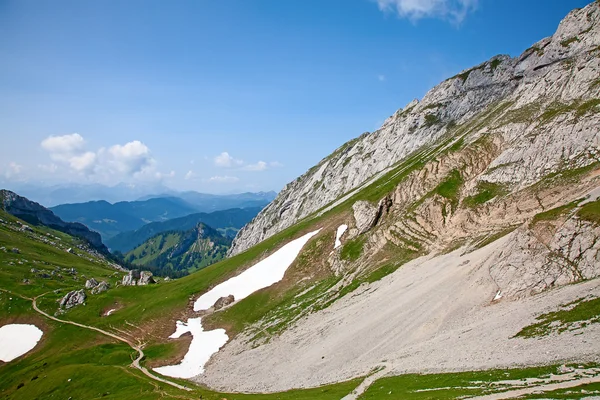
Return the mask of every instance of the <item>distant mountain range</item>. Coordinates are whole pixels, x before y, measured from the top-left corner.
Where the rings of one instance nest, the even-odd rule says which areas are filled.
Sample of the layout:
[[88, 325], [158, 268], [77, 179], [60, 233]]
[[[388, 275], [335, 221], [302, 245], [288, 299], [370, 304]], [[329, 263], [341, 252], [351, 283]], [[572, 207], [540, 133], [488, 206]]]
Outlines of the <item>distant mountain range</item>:
[[[269, 203], [276, 194], [272, 192], [248, 193], [232, 195], [211, 195], [194, 192], [183, 192], [185, 198], [169, 196], [154, 196], [138, 201], [110, 203], [106, 201], [95, 201], [80, 203], [59, 205], [51, 208], [54, 213], [66, 221], [83, 223], [91, 229], [100, 233], [104, 242], [123, 232], [134, 231], [151, 222], [161, 222], [197, 213], [207, 213], [236, 208], [244, 208], [261, 209]], [[240, 228], [239, 223], [228, 225], [217, 223], [215, 228]], [[203, 219], [195, 220], [195, 224]], [[191, 228], [186, 225], [187, 229]]]
[[186, 231], [194, 228], [199, 223], [203, 223], [217, 230], [224, 236], [233, 239], [237, 231], [253, 219], [260, 211], [263, 207], [251, 207], [242, 209], [238, 208], [226, 210], [217, 211], [210, 213], [197, 213], [161, 222], [154, 222], [147, 224], [136, 230], [123, 232], [105, 241], [106, 245], [113, 251], [128, 252], [152, 237], [158, 234], [169, 231]]
[[[148, 184], [142, 183], [130, 184], [122, 183], [112, 186], [108, 186], [100, 184], [81, 184], [73, 183], [49, 186], [41, 184], [10, 182], [5, 182], [3, 186], [31, 200], [39, 203], [46, 207], [51, 207], [62, 204], [73, 203], [82, 203], [102, 200], [112, 203], [127, 201], [146, 200], [151, 198], [168, 197], [179, 197], [194, 204], [198, 202], [206, 204], [221, 198], [227, 201], [246, 198], [251, 201], [261, 199], [270, 202], [275, 198], [276, 192], [268, 192], [233, 194], [222, 195], [206, 194], [190, 191], [180, 192], [169, 188], [161, 184]], [[208, 212], [217, 210], [206, 208], [200, 211]], [[234, 206], [224, 208], [236, 208]]]

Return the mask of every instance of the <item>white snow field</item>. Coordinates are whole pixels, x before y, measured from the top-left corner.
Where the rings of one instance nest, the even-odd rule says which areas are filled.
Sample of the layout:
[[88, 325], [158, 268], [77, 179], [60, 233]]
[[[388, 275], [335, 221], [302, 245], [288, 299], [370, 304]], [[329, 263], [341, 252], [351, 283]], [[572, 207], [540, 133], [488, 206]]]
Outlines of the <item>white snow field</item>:
[[[318, 229], [290, 242], [265, 259], [256, 264], [240, 274], [220, 284], [197, 299], [194, 305], [194, 311], [207, 310], [220, 298], [231, 294], [238, 301], [261, 289], [269, 286], [281, 280], [286, 271], [296, 258], [304, 245], [321, 230]], [[180, 364], [154, 368], [154, 371], [166, 376], [177, 378], [190, 378], [204, 373], [204, 366], [215, 353], [226, 344], [229, 339], [224, 329], [217, 329], [210, 331], [204, 331], [200, 318], [189, 318], [186, 324], [177, 320], [176, 331], [168, 338], [178, 338], [189, 331], [193, 337], [188, 351]]]
[[34, 325], [28, 324], [10, 324], [0, 327], [0, 361], [9, 362], [33, 349], [42, 337], [43, 333], [41, 330]]
[[233, 295], [236, 302], [243, 299], [256, 291], [269, 286], [283, 279], [285, 272], [295, 259], [305, 244], [315, 235], [321, 230], [318, 229], [290, 242], [266, 258], [240, 274], [218, 285], [208, 292], [198, 298], [194, 304], [194, 311], [206, 310], [212, 306], [219, 298]]
[[155, 371], [163, 375], [178, 378], [182, 378], [186, 379], [204, 373], [204, 366], [211, 356], [215, 353], [228, 341], [228, 337], [224, 329], [217, 329], [210, 331], [204, 331], [200, 318], [189, 318], [187, 324], [177, 320], [176, 331], [169, 338], [178, 338], [189, 331], [193, 336], [188, 352], [184, 357], [180, 364], [169, 366], [154, 368]]
[[347, 229], [348, 227], [347, 225], [343, 224], [344, 225], [340, 225], [337, 229], [335, 242], [334, 247], [334, 249], [338, 248], [342, 244], [340, 239]]

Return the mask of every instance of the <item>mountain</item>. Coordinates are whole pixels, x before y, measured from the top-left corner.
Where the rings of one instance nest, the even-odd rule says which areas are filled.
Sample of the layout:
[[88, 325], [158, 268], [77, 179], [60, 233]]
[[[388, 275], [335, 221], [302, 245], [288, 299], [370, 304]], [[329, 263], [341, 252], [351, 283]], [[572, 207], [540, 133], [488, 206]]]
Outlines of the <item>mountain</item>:
[[444, 81], [429, 91], [422, 100], [415, 100], [389, 117], [378, 131], [364, 134], [344, 144], [296, 180], [286, 185], [273, 202], [261, 212], [257, 218], [237, 235], [230, 254], [236, 254], [288, 227], [328, 205], [342, 203], [377, 180], [396, 170], [411, 157], [416, 162], [423, 164], [431, 160], [433, 155], [424, 152], [445, 140], [462, 140], [458, 145], [466, 146], [475, 133], [498, 141], [499, 151], [490, 161], [488, 169], [476, 180], [522, 188], [540, 181], [544, 177], [561, 169], [578, 167], [595, 162], [589, 145], [595, 140], [598, 90], [595, 62], [597, 37], [594, 21], [572, 14], [561, 23], [555, 35], [537, 42], [517, 58], [500, 55]]
[[172, 196], [177, 193], [159, 184], [129, 184], [121, 183], [113, 186], [109, 186], [98, 184], [79, 184], [73, 183], [48, 186], [40, 184], [20, 184], [14, 182], [10, 184], [12, 190], [17, 192], [28, 198], [40, 203], [47, 207], [68, 203], [75, 203], [104, 200], [113, 203], [121, 201], [132, 201], [150, 193], [165, 193], [165, 196]]
[[[150, 286], [115, 286], [122, 274], [92, 268], [86, 258], [67, 253], [63, 243], [46, 237], [45, 227], [34, 227], [34, 238], [11, 215], [0, 219], [0, 317], [4, 323], [34, 324], [44, 330], [44, 339], [20, 358], [0, 364], [0, 390], [5, 398], [165, 398], [351, 399], [588, 398], [597, 395], [600, 373], [597, 344], [600, 333], [600, 40], [600, 1], [568, 13], [553, 36], [542, 40], [516, 58], [498, 56], [439, 84], [424, 97], [394, 114], [381, 129], [346, 144], [295, 181], [236, 236], [236, 254], [186, 275]], [[196, 253], [227, 246], [204, 236], [210, 229], [202, 224], [185, 237], [164, 232], [137, 250], [136, 260], [191, 260]], [[81, 288], [82, 279], [62, 276], [69, 264], [86, 262], [85, 274], [113, 280], [109, 291], [86, 298], [84, 305], [63, 311], [57, 302], [69, 291]], [[30, 271], [38, 265], [50, 272], [58, 265], [62, 279], [44, 280]], [[0, 349], [11, 347], [6, 340], [0, 340]]]
[[150, 222], [161, 221], [184, 216], [197, 212], [197, 209], [179, 198], [170, 197], [166, 198], [156, 198], [143, 201], [121, 202], [111, 204], [105, 201], [96, 201], [84, 203], [59, 205], [51, 208], [52, 211], [65, 220], [81, 223], [100, 233], [105, 240], [110, 238], [122, 232], [137, 229]]
[[125, 254], [123, 258], [126, 262], [150, 271], [159, 276], [179, 277], [217, 262], [224, 258], [231, 244], [231, 239], [222, 236], [218, 231], [203, 223], [198, 223], [194, 228], [184, 231], [166, 231], [153, 236], [137, 247]]
[[[163, 196], [152, 196], [136, 201], [123, 201], [112, 204], [106, 201], [93, 201], [84, 203], [62, 204], [51, 208], [52, 211], [66, 221], [79, 222], [100, 233], [103, 239], [107, 240], [121, 233], [136, 230], [151, 222], [160, 222], [197, 213], [206, 213], [237, 208], [261, 208], [268, 204], [274, 196], [274, 192], [247, 193], [231, 195], [212, 195], [193, 192], [184, 192], [183, 197]], [[216, 220], [211, 220], [218, 228], [234, 227], [238, 228], [239, 222], [234, 225], [223, 226]]]
[[[267, 192], [247, 193], [223, 195], [206, 194], [192, 191], [177, 193], [177, 197], [196, 207], [198, 211], [205, 212], [211, 212], [235, 208], [240, 208], [263, 207], [270, 203], [277, 195], [274, 191]], [[170, 197], [164, 194], [162, 195], [143, 196], [140, 200], [144, 200], [163, 197]]]
[[254, 208], [233, 209], [211, 212], [213, 213], [197, 213], [161, 222], [155, 222], [149, 223], [134, 231], [129, 231], [120, 233], [106, 241], [106, 245], [113, 251], [127, 252], [141, 244], [153, 236], [160, 233], [168, 231], [186, 231], [194, 227], [201, 222], [206, 224], [216, 229], [225, 236], [233, 238], [239, 229], [252, 220], [263, 207], [252, 207]]
[[42, 225], [69, 235], [81, 238], [85, 240], [94, 248], [104, 254], [108, 254], [108, 250], [104, 245], [99, 234], [90, 230], [84, 225], [80, 223], [66, 222], [59, 218], [50, 210], [37, 203], [31, 201], [8, 190], [0, 190], [1, 206], [2, 210], [33, 225]]

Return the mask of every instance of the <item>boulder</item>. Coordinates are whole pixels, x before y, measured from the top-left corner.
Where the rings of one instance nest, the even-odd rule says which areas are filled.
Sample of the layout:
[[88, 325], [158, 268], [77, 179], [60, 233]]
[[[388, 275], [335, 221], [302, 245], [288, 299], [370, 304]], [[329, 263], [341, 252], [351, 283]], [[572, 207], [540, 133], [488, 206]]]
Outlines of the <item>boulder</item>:
[[127, 286], [143, 285], [152, 284], [156, 283], [152, 277], [152, 273], [148, 271], [130, 270], [127, 275], [123, 277], [122, 285]]
[[366, 201], [361, 200], [354, 203], [352, 207], [354, 214], [355, 223], [360, 235], [361, 234], [364, 233], [374, 226], [377, 221], [377, 218], [379, 214], [379, 208]]
[[102, 281], [96, 285], [91, 291], [92, 294], [98, 294], [107, 291], [110, 287], [110, 286], [107, 282], [103, 281]]
[[68, 293], [61, 299], [60, 303], [60, 307], [69, 309], [80, 304], [84, 303], [87, 297], [84, 290], [82, 289], [77, 291], [72, 291]]
[[92, 289], [96, 287], [99, 283], [93, 278], [92, 278], [88, 280], [87, 280], [85, 284], [85, 288], [88, 289]]
[[213, 307], [215, 311], [219, 310], [224, 307], [234, 302], [235, 300], [234, 296], [233, 295], [229, 295], [229, 296], [220, 298], [214, 303]]
[[153, 274], [151, 272], [147, 271], [141, 271], [140, 276], [140, 277], [137, 284], [140, 285], [145, 285], [152, 284], [156, 283], [153, 278]]

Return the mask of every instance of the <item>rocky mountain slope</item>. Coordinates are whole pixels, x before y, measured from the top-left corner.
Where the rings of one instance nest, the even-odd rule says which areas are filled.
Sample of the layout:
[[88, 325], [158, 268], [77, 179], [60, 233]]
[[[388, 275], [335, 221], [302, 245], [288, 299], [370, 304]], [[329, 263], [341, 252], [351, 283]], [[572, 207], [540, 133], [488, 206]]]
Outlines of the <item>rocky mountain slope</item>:
[[224, 258], [231, 244], [231, 239], [222, 236], [218, 231], [203, 223], [197, 223], [194, 228], [183, 231], [166, 231], [153, 236], [140, 245], [125, 254], [123, 260], [136, 266], [141, 266], [157, 275], [164, 276], [179, 277], [217, 262]]
[[[286, 186], [275, 201], [238, 233], [230, 253], [243, 256], [268, 243], [321, 228], [287, 273], [283, 281], [224, 310], [202, 317], [206, 327], [226, 327], [234, 339], [215, 355], [198, 380], [212, 387], [236, 391], [278, 391], [340, 381], [382, 370], [389, 375], [428, 371], [482, 369], [571, 359], [599, 361], [588, 344], [598, 340], [598, 313], [582, 313], [579, 305], [600, 297], [600, 158], [600, 3], [594, 2], [582, 9], [573, 10], [560, 24], [555, 34], [533, 45], [518, 57], [498, 56], [445, 81], [389, 118], [380, 129], [347, 143], [295, 181]], [[337, 228], [348, 225], [339, 248], [333, 249]], [[518, 335], [538, 325], [544, 326], [532, 340]], [[547, 325], [539, 321], [562, 312], [567, 316]], [[245, 316], [256, 308], [264, 312]]]
[[66, 222], [56, 216], [53, 212], [37, 203], [31, 201], [8, 190], [0, 190], [1, 208], [14, 216], [35, 225], [43, 225], [48, 227], [65, 233], [72, 236], [79, 237], [85, 240], [97, 250], [104, 254], [108, 254], [108, 249], [104, 245], [99, 234], [90, 230], [84, 225], [80, 223]]
[[480, 181], [510, 185], [514, 188], [523, 188], [556, 171], [591, 164], [596, 158], [598, 116], [596, 108], [600, 89], [598, 78], [598, 13], [594, 4], [582, 10], [574, 11], [563, 20], [555, 34], [536, 43], [519, 57], [499, 56], [446, 80], [429, 91], [422, 100], [415, 100], [389, 117], [380, 129], [372, 133], [366, 133], [342, 146], [299, 178], [285, 186], [276, 199], [236, 236], [230, 254], [234, 255], [311, 215], [334, 201], [347, 198], [349, 193], [364, 187], [395, 167], [409, 156], [445, 138], [472, 141], [475, 134], [493, 137], [499, 147], [480, 173]]

